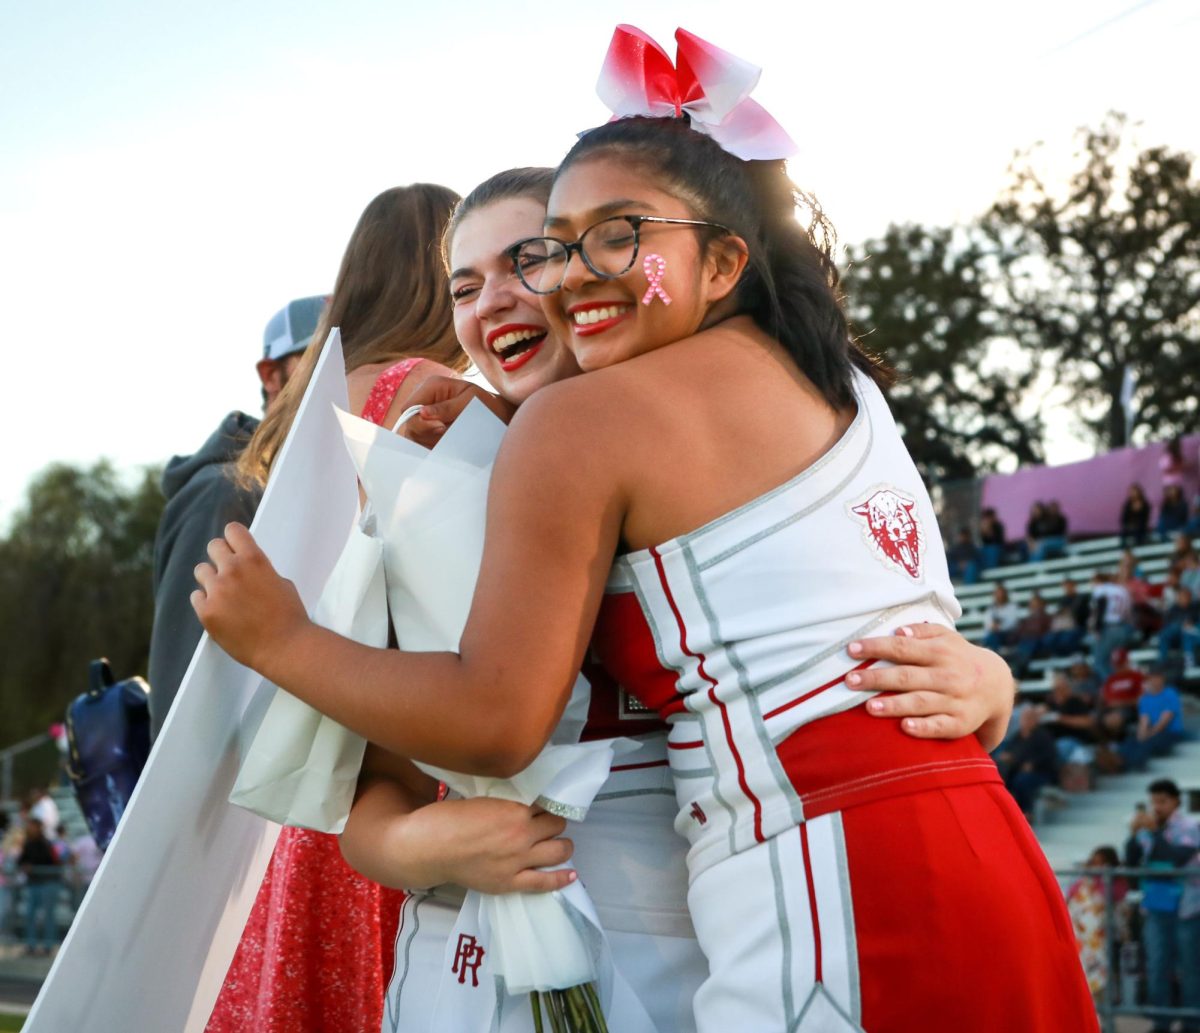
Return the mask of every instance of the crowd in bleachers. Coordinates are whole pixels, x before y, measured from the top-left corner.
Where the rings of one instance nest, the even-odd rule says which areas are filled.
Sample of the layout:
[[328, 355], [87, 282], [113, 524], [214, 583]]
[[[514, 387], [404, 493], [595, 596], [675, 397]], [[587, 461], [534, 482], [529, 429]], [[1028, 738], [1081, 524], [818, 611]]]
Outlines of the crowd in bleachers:
[[52, 795], [36, 788], [14, 813], [0, 809], [0, 945], [20, 945], [19, 949], [29, 956], [48, 956], [60, 940], [64, 926], [63, 918], [73, 913], [100, 863], [101, 853], [92, 837], [85, 831], [70, 839]]
[[[946, 550], [965, 611], [959, 628], [969, 637], [1007, 657], [1020, 687], [1011, 732], [993, 755], [1014, 799], [1033, 822], [1039, 821], [1066, 802], [1068, 793], [1089, 792], [1103, 775], [1146, 771], [1157, 757], [1168, 757], [1194, 735], [1185, 722], [1185, 693], [1200, 687], [1200, 563], [1194, 539], [1200, 535], [1200, 498], [1189, 508], [1180, 480], [1171, 481], [1171, 450], [1163, 460], [1164, 491], [1156, 507], [1139, 485], [1132, 485], [1121, 509], [1117, 536], [1074, 542], [1060, 507], [1051, 503], [1033, 505], [1022, 539], [1011, 542], [994, 510], [983, 510], [976, 535], [964, 528]], [[1179, 876], [1164, 879], [1076, 878], [1066, 891], [1084, 966], [1097, 1001], [1105, 991], [1125, 1007], [1200, 1007], [1200, 877], [1186, 874], [1200, 868], [1200, 827], [1180, 800], [1200, 789], [1200, 770], [1194, 782], [1181, 787], [1160, 775], [1148, 788], [1150, 807], [1138, 805], [1121, 855], [1111, 846], [1093, 850], [1087, 868], [1175, 866]], [[1105, 897], [1110, 891], [1115, 905], [1115, 937], [1109, 939]], [[1160, 1014], [1154, 1029], [1169, 1027]]]
[[1200, 675], [1200, 564], [1191, 535], [1200, 531], [1178, 485], [1167, 485], [1154, 528], [1144, 492], [1135, 484], [1122, 508], [1120, 537], [1097, 543], [1071, 543], [1068, 521], [1056, 500], [1032, 505], [1023, 538], [1011, 542], [994, 510], [982, 510], [977, 537], [964, 528], [947, 551], [952, 571], [963, 587], [964, 633], [1007, 658], [1023, 691], [1010, 734], [994, 755], [1013, 796], [1031, 818], [1047, 786], [1082, 792], [1094, 783], [1096, 774], [1144, 770], [1152, 757], [1166, 755], [1186, 736], [1181, 690]]

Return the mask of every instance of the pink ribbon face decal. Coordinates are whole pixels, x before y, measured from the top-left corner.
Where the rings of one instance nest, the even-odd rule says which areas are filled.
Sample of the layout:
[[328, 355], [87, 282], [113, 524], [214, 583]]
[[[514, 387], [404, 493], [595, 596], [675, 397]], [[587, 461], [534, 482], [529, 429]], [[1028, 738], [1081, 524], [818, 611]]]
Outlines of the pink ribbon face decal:
[[649, 305], [655, 296], [659, 296], [665, 305], [671, 305], [671, 299], [661, 284], [666, 270], [666, 260], [656, 253], [646, 255], [643, 260], [643, 268], [649, 283], [648, 289], [642, 299], [642, 305]]

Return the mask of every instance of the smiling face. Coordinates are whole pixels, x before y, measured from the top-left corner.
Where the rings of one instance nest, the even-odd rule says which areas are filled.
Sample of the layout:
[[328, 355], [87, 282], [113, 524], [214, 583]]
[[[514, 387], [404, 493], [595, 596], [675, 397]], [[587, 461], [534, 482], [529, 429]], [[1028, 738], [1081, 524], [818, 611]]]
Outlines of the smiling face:
[[[542, 298], [544, 314], [552, 329], [564, 338], [583, 371], [603, 368], [690, 336], [732, 311], [732, 293], [744, 263], [743, 243], [726, 235], [704, 246], [705, 232], [689, 226], [642, 224], [637, 258], [629, 271], [613, 279], [604, 279], [589, 270], [577, 254], [571, 256], [561, 290]], [[546, 234], [567, 242], [575, 241], [593, 225], [614, 215], [642, 215], [684, 219], [701, 219], [688, 205], [653, 185], [653, 178], [630, 163], [597, 155], [573, 164], [557, 178], [547, 211]], [[672, 299], [668, 306], [657, 293], [643, 303], [652, 284], [644, 265], [648, 257], [661, 273], [661, 289]]]
[[480, 372], [503, 398], [518, 405], [541, 387], [580, 372], [570, 351], [562, 343], [562, 336], [551, 333], [537, 296], [527, 290], [514, 273], [512, 259], [503, 251], [517, 241], [541, 234], [546, 208], [533, 198], [515, 197], [495, 201], [467, 214], [456, 227], [449, 249], [454, 325], [459, 341]]

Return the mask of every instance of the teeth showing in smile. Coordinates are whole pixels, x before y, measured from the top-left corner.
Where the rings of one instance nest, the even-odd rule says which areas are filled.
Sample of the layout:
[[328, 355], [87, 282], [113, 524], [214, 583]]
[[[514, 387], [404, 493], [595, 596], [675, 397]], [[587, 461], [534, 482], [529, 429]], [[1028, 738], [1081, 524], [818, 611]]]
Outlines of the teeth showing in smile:
[[507, 351], [514, 350], [516, 346], [535, 339], [539, 339], [545, 335], [545, 330], [525, 329], [526, 330], [513, 331], [503, 335], [492, 341], [491, 346], [495, 352], [503, 356]]
[[607, 307], [590, 309], [573, 313], [572, 318], [576, 326], [584, 326], [594, 324], [606, 320], [616, 318], [629, 310], [632, 306], [626, 305], [615, 305]]

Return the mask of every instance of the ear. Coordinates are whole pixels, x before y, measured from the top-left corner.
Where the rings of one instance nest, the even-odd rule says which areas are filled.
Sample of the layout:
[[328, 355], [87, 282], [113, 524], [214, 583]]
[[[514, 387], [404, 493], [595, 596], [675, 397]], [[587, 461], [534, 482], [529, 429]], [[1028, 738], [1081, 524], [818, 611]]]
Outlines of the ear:
[[852, 508], [852, 512], [857, 515], [865, 516], [869, 516], [869, 507], [868, 503], [864, 503]]
[[263, 389], [269, 400], [274, 398], [282, 389], [285, 380], [282, 366], [279, 361], [266, 358], [262, 358], [256, 364], [256, 368]]
[[706, 250], [704, 267], [707, 292], [707, 300], [710, 304], [724, 299], [733, 293], [748, 263], [749, 249], [743, 238], [727, 233], [709, 242]]

